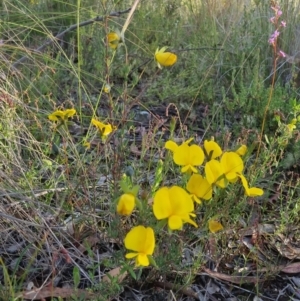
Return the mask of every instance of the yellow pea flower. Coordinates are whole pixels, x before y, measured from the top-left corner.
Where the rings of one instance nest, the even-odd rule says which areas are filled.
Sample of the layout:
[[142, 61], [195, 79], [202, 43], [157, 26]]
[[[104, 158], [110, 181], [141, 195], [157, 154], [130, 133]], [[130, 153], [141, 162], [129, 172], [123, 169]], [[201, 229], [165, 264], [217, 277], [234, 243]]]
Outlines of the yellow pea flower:
[[212, 187], [208, 180], [202, 177], [201, 175], [197, 174], [193, 174], [190, 178], [187, 184], [187, 190], [190, 194], [193, 200], [198, 203], [201, 204], [201, 200], [199, 199], [210, 200], [212, 197]]
[[52, 121], [65, 121], [69, 118], [75, 115], [76, 114], [76, 110], [74, 109], [67, 109], [65, 110], [57, 110], [52, 113], [53, 114], [48, 115], [48, 119]]
[[216, 160], [211, 160], [205, 164], [205, 173], [207, 181], [211, 184], [215, 184], [221, 188], [225, 188], [229, 182], [225, 181], [224, 172], [223, 168], [220, 162]]
[[239, 175], [239, 176], [242, 182], [242, 184], [245, 190], [245, 195], [252, 197], [259, 196], [263, 195], [264, 192], [263, 191], [261, 188], [253, 187], [249, 188], [249, 185], [247, 180], [244, 175], [240, 174]]
[[183, 188], [176, 186], [172, 186], [171, 188], [165, 187], [160, 188], [155, 194], [153, 202], [153, 212], [155, 216], [158, 220], [168, 219], [168, 225], [169, 229], [174, 230], [178, 230], [182, 228], [184, 223], [189, 223], [197, 227], [197, 224], [190, 218], [195, 216], [194, 212], [194, 205], [193, 201], [191, 197]]
[[107, 83], [105, 84], [103, 89], [104, 93], [108, 93], [106, 94], [110, 93], [111, 89], [111, 86]]
[[174, 65], [177, 61], [177, 55], [173, 53], [169, 52], [165, 52], [168, 47], [162, 47], [160, 50], [158, 47], [155, 53], [155, 61], [156, 61], [159, 68], [162, 69], [162, 67], [168, 67]]
[[212, 141], [205, 140], [204, 143], [204, 150], [206, 158], [208, 161], [216, 158], [222, 155], [222, 150], [221, 148], [215, 141], [211, 140]]
[[134, 251], [135, 252], [130, 252], [125, 255], [126, 258], [129, 259], [136, 257], [136, 266], [148, 266], [150, 262], [149, 261], [149, 257], [153, 254], [155, 246], [155, 238], [153, 229], [149, 227], [140, 226], [136, 226], [129, 231], [125, 237], [124, 242], [126, 249]]
[[206, 163], [205, 168], [206, 178], [210, 184], [215, 184], [221, 188], [225, 188], [228, 184], [227, 180], [230, 182], [235, 182], [240, 174], [244, 168], [244, 164], [242, 160], [239, 155], [234, 152], [224, 152], [220, 160], [221, 161], [213, 160]]
[[291, 123], [287, 124], [287, 128], [290, 133], [292, 133], [295, 128], [296, 130], [297, 119], [295, 118], [293, 119], [292, 119]]
[[194, 166], [199, 166], [203, 163], [204, 159], [204, 155], [203, 151], [200, 146], [196, 145], [190, 145], [192, 146], [187, 145], [194, 139], [192, 138], [191, 138], [186, 141], [181, 144], [182, 145], [177, 145], [175, 142], [170, 140], [165, 143], [165, 148], [171, 150], [173, 153], [173, 159], [176, 164], [183, 167], [181, 168], [181, 172], [183, 173], [191, 171], [198, 174], [198, 170]]
[[204, 159], [204, 155], [203, 151], [200, 146], [196, 145], [193, 145], [189, 146], [188, 144], [184, 143], [177, 148], [173, 155], [173, 159], [176, 164], [180, 166], [182, 166], [181, 171], [183, 173], [191, 171], [194, 173], [198, 173], [198, 171], [195, 167], [195, 166], [199, 166], [203, 163]]
[[222, 156], [220, 162], [224, 173], [227, 180], [231, 182], [235, 182], [238, 177], [238, 174], [242, 172], [244, 168], [244, 164], [243, 161], [237, 153], [233, 152], [225, 152]]
[[92, 120], [92, 124], [97, 127], [100, 132], [101, 136], [104, 136], [105, 137], [109, 135], [115, 128], [110, 124], [105, 124], [93, 118]]
[[120, 43], [121, 43], [125, 40], [124, 39], [118, 31], [114, 31], [107, 34], [107, 40], [110, 48], [115, 50], [116, 49], [119, 47]]
[[121, 215], [131, 215], [132, 211], [134, 210], [135, 204], [135, 196], [132, 194], [128, 193], [124, 193], [119, 199], [117, 206], [117, 213]]

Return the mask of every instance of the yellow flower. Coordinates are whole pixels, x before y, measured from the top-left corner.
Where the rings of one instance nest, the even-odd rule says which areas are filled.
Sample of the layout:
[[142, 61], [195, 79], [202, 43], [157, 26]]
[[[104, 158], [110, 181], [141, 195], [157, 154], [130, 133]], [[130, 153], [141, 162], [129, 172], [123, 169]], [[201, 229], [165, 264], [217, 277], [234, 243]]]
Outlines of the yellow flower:
[[185, 173], [191, 171], [198, 174], [198, 170], [193, 166], [199, 166], [203, 163], [204, 159], [204, 155], [203, 151], [200, 146], [196, 145], [190, 145], [192, 146], [187, 145], [194, 139], [190, 138], [179, 146], [174, 142], [170, 140], [165, 143], [165, 148], [171, 150], [173, 153], [173, 159], [176, 164], [183, 167], [181, 168], [181, 172]]
[[210, 200], [212, 196], [212, 187], [207, 180], [200, 175], [198, 174], [193, 174], [190, 178], [187, 184], [187, 191], [190, 193], [193, 200], [198, 203], [201, 204], [201, 200], [199, 199]]
[[211, 218], [208, 222], [208, 225], [210, 232], [215, 233], [221, 230], [223, 230], [223, 227], [221, 223], [216, 220], [212, 219]]
[[287, 128], [290, 133], [293, 132], [294, 129], [296, 129], [297, 119], [295, 118], [290, 122], [292, 123], [287, 124]]
[[91, 147], [91, 143], [87, 141], [85, 141], [84, 140], [83, 145], [86, 149], [90, 149]]
[[130, 215], [134, 209], [135, 205], [135, 196], [132, 194], [128, 193], [124, 193], [119, 199], [117, 206], [117, 213], [121, 215]]
[[120, 33], [116, 31], [117, 32], [111, 32], [107, 34], [107, 40], [109, 44], [109, 46], [110, 48], [115, 50], [116, 49], [117, 49], [120, 44], [121, 43], [122, 43], [124, 39], [122, 37]]
[[228, 181], [233, 182], [238, 178], [238, 174], [242, 172], [244, 168], [244, 164], [242, 160], [239, 155], [234, 152], [225, 152], [221, 158], [220, 162], [222, 166], [224, 174]]
[[228, 182], [225, 181], [224, 172], [224, 171], [220, 162], [216, 160], [211, 160], [205, 164], [205, 173], [207, 181], [211, 184], [215, 184], [221, 188], [225, 188], [227, 186]]
[[198, 170], [194, 166], [199, 166], [203, 163], [204, 159], [204, 154], [202, 149], [197, 145], [193, 145], [189, 146], [189, 145], [184, 143], [178, 147], [174, 153], [173, 157], [174, 161], [177, 165], [182, 166], [181, 171], [183, 173], [191, 171], [198, 174]]
[[65, 110], [57, 110], [52, 113], [53, 114], [48, 115], [49, 120], [54, 121], [65, 121], [69, 118], [75, 115], [76, 114], [76, 110], [74, 109], [67, 109]]
[[149, 227], [140, 226], [136, 226], [129, 231], [126, 236], [124, 240], [125, 245], [126, 249], [134, 251], [126, 254], [125, 257], [129, 259], [136, 257], [136, 266], [149, 266], [149, 257], [153, 254], [155, 246], [155, 238], [153, 229]]
[[175, 64], [177, 60], [177, 55], [173, 53], [169, 52], [165, 52], [165, 50], [169, 47], [162, 47], [160, 50], [158, 47], [155, 53], [155, 61], [156, 61], [159, 68], [162, 69], [162, 67], [167, 67], [171, 66]]
[[244, 168], [244, 164], [242, 160], [239, 155], [234, 152], [226, 152], [221, 156], [220, 162], [216, 160], [212, 160], [206, 163], [205, 170], [206, 178], [210, 184], [215, 184], [221, 188], [225, 188], [228, 184], [227, 180], [230, 182], [235, 182], [240, 174]]
[[164, 187], [160, 188], [156, 193], [154, 197], [153, 206], [153, 212], [155, 216], [158, 220], [168, 219], [168, 225], [171, 230], [176, 230], [181, 229], [184, 223], [189, 223], [197, 227], [197, 225], [190, 217], [196, 216], [193, 214], [194, 206], [193, 201], [190, 195], [182, 188], [177, 186], [170, 187], [172, 188]]
[[212, 141], [205, 140], [204, 143], [204, 150], [206, 157], [208, 161], [216, 158], [222, 155], [222, 150], [221, 148], [215, 141], [211, 140]]
[[245, 195], [252, 197], [264, 195], [262, 194], [264, 193], [262, 189], [254, 187], [250, 188], [249, 187], [247, 179], [241, 174], [239, 174], [239, 176], [242, 182], [242, 184], [245, 190]]
[[109, 94], [111, 90], [111, 86], [110, 85], [106, 83], [103, 89], [104, 92], [108, 94], [108, 92]]
[[247, 146], [245, 145], [241, 145], [235, 152], [240, 156], [244, 156], [246, 154], [247, 150]]
[[92, 124], [97, 127], [101, 134], [101, 135], [105, 137], [109, 135], [114, 129], [114, 127], [110, 124], [105, 124], [93, 118], [92, 120]]

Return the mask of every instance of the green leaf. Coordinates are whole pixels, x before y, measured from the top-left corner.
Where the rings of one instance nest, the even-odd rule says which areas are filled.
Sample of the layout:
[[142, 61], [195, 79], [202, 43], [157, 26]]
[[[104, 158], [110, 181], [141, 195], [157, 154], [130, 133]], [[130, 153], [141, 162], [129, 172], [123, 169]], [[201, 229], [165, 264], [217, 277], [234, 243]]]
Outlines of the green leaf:
[[150, 264], [158, 269], [159, 269], [159, 268], [156, 263], [156, 262], [152, 256], [148, 255], [148, 257]]
[[78, 266], [74, 266], [73, 270], [73, 274], [74, 286], [77, 288], [79, 285], [81, 276], [80, 278], [80, 272]]

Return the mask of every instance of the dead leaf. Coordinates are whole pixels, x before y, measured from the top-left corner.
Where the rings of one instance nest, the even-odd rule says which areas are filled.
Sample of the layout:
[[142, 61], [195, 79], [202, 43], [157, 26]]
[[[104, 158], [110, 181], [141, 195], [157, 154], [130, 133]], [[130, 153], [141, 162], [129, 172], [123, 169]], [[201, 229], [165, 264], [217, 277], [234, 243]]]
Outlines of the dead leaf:
[[204, 271], [208, 274], [214, 278], [215, 278], [237, 284], [250, 283], [256, 283], [264, 281], [263, 279], [259, 279], [258, 277], [254, 276], [233, 276], [220, 273], [209, 270], [211, 269], [203, 268]]
[[211, 233], [215, 233], [219, 231], [223, 230], [223, 227], [221, 223], [216, 220], [212, 219], [211, 218], [208, 222], [209, 229]]
[[68, 298], [72, 296], [74, 296], [78, 297], [78, 299], [82, 298], [87, 299], [93, 298], [95, 295], [91, 292], [81, 289], [68, 288], [50, 287], [43, 287], [41, 288], [37, 288], [30, 291], [24, 291], [17, 297], [20, 298], [34, 300], [43, 299], [51, 297], [55, 297]]
[[296, 262], [292, 263], [282, 268], [281, 271], [289, 274], [292, 273], [290, 274], [295, 274], [300, 272], [300, 262]]
[[115, 277], [118, 278], [118, 282], [120, 283], [124, 280], [128, 273], [126, 271], [121, 274], [120, 271], [121, 271], [121, 267], [117, 267], [108, 272], [102, 279], [103, 282], [111, 283], [111, 277]]

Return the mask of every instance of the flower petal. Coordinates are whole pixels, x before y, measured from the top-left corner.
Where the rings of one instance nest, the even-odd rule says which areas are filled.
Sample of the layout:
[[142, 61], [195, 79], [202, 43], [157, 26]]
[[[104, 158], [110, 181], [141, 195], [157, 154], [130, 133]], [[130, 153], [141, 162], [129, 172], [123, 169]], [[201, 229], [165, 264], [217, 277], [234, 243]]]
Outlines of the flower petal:
[[65, 117], [68, 118], [69, 118], [75, 115], [76, 114], [76, 110], [74, 109], [66, 109], [65, 112]]
[[247, 195], [251, 197], [260, 196], [264, 194], [264, 191], [260, 188], [252, 187], [247, 191]]
[[190, 160], [191, 162], [190, 164], [194, 166], [199, 166], [203, 163], [204, 159], [204, 153], [200, 146], [193, 144], [195, 145], [191, 145], [189, 149]]
[[221, 230], [223, 230], [223, 227], [221, 223], [215, 220], [211, 219], [208, 222], [208, 224], [210, 232], [215, 233]]
[[172, 151], [173, 153], [178, 147], [178, 146], [174, 141], [168, 140], [165, 144], [165, 148]]
[[171, 66], [175, 64], [177, 60], [177, 55], [174, 54], [170, 52], [166, 52], [160, 53], [162, 52], [157, 52], [155, 55], [155, 60], [162, 66], [166, 67]]
[[227, 187], [226, 186], [225, 180], [221, 177], [225, 174], [224, 173], [222, 166], [220, 162], [216, 160], [211, 160], [205, 164], [205, 170], [206, 178], [210, 185], [211, 184], [216, 184], [220, 187], [223, 188]]
[[207, 156], [207, 160], [209, 160], [214, 159], [218, 157], [222, 154], [222, 150], [221, 148], [215, 141], [211, 140], [212, 141], [205, 140], [204, 143], [204, 148]]
[[183, 143], [178, 147], [174, 153], [173, 158], [174, 161], [177, 165], [185, 167], [183, 169], [182, 167], [182, 172], [187, 172], [185, 171], [191, 170], [196, 173], [198, 172], [196, 168], [193, 166], [199, 166], [203, 163], [204, 159], [204, 154], [202, 148], [197, 145], [193, 145], [189, 146], [187, 143]]
[[115, 49], [118, 47], [120, 42], [121, 38], [118, 33], [114, 32], [111, 32], [107, 34], [107, 38], [109, 45], [110, 48]]
[[117, 207], [117, 213], [121, 215], [130, 215], [134, 209], [135, 205], [135, 198], [132, 194], [126, 193], [120, 197]]
[[168, 187], [161, 187], [155, 194], [153, 204], [153, 212], [155, 216], [158, 220], [164, 219], [170, 216], [172, 212], [172, 209], [169, 196], [169, 191]]
[[220, 161], [221, 164], [226, 177], [229, 181], [234, 180], [238, 177], [238, 173], [242, 173], [243, 169], [244, 169], [244, 165], [243, 161], [239, 155], [234, 152], [225, 152], [222, 157]]
[[149, 260], [147, 255], [145, 254], [139, 254], [136, 259], [136, 262], [137, 266], [149, 266]]
[[155, 247], [155, 237], [153, 229], [149, 227], [146, 228], [146, 229], [143, 248], [144, 253], [148, 255], [152, 255], [154, 251]]
[[169, 192], [170, 204], [172, 208], [172, 212], [171, 210], [172, 215], [176, 215], [180, 216], [184, 214], [192, 212], [194, 209], [194, 204], [192, 200], [190, 195], [182, 188], [178, 186], [172, 186], [169, 190]]
[[204, 178], [201, 175], [197, 174], [193, 174], [189, 180], [187, 184], [187, 189], [191, 194], [195, 195], [195, 196], [197, 200], [196, 201], [197, 203], [198, 198], [205, 199], [203, 200], [207, 200], [211, 199], [212, 195], [212, 187], [210, 183]]
[[178, 230], [182, 228], [183, 224], [182, 218], [178, 216], [174, 215], [172, 215], [168, 220], [168, 225], [171, 230]]
[[143, 251], [143, 249], [145, 241], [145, 234], [146, 230], [144, 226], [137, 226], [133, 228], [127, 233], [127, 234], [124, 240], [125, 245], [126, 249], [138, 252], [138, 253]]
[[130, 259], [135, 257], [138, 256], [138, 253], [130, 252], [132, 253], [127, 253], [125, 256], [125, 258]]

